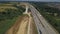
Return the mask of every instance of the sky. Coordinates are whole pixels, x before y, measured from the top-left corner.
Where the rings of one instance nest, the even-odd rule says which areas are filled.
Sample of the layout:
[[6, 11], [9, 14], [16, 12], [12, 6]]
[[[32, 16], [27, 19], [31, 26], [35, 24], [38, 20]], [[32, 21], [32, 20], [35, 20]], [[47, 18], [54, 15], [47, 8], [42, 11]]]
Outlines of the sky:
[[1, 1], [35, 1], [46, 2], [60, 2], [60, 0], [0, 0]]

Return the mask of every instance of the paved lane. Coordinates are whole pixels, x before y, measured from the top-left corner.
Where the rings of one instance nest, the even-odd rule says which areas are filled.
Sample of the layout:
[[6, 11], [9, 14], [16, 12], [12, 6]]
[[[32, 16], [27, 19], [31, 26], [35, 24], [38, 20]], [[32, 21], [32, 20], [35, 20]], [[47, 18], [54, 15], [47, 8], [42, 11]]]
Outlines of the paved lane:
[[[35, 13], [35, 11], [34, 11], [32, 7], [29, 8], [32, 8], [31, 11], [31, 12], [33, 16], [33, 18], [35, 22], [37, 29], [39, 34], [47, 34], [46, 30], [44, 28], [40, 22], [41, 22]], [[43, 31], [43, 32], [42, 33], [42, 31]]]
[[[40, 34], [59, 34], [47, 21], [45, 19], [35, 8], [36, 7], [34, 7], [31, 5], [30, 4], [30, 9], [33, 17], [36, 25], [37, 27], [38, 33]], [[39, 33], [39, 32], [40, 32], [41, 33]]]

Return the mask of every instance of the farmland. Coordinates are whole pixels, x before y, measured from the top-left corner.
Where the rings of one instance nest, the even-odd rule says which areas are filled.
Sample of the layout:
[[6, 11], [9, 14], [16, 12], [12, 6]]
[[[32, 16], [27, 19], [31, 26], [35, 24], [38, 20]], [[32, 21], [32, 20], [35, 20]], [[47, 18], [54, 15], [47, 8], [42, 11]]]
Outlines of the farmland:
[[17, 4], [10, 3], [12, 4], [8, 3], [9, 4], [3, 3], [4, 4], [0, 3], [0, 34], [4, 34], [15, 22], [18, 18], [20, 16], [24, 14], [22, 13], [26, 10], [20, 6], [19, 5], [19, 9], [18, 6], [15, 5]]

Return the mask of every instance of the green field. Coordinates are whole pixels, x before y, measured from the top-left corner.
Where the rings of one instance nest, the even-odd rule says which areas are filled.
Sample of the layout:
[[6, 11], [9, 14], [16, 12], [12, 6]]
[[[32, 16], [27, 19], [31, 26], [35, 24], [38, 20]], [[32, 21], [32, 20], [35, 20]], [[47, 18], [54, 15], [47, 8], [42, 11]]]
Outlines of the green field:
[[58, 30], [59, 34], [60, 32], [60, 10], [57, 8], [51, 7], [45, 4], [48, 4], [46, 3], [40, 2], [42, 3], [36, 2], [38, 3], [31, 3], [34, 7], [35, 5], [35, 7], [43, 16], [55, 29]]
[[[26, 10], [20, 6], [16, 6], [16, 4], [13, 4], [12, 3], [7, 5], [6, 3], [5, 4], [3, 3], [3, 5], [0, 3], [0, 6], [1, 8], [0, 8], [0, 34], [5, 34], [6, 31], [12, 26], [18, 18], [19, 16], [23, 15], [23, 12]], [[11, 5], [12, 4], [12, 5]]]

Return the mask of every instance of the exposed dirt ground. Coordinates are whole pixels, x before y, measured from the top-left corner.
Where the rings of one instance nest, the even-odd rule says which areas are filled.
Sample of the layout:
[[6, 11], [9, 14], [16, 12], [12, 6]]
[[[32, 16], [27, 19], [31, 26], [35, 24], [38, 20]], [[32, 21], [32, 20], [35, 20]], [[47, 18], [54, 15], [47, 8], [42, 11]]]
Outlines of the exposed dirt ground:
[[[27, 32], [29, 31], [30, 33], [31, 34], [37, 34], [37, 30], [34, 22], [32, 17], [31, 16], [31, 20], [30, 17], [28, 15], [24, 15], [24, 16], [19, 17], [15, 24], [4, 34], [29, 34]], [[30, 29], [29, 27], [29, 23], [31, 24], [30, 25]], [[32, 22], [29, 22], [29, 21], [29, 18], [30, 20], [30, 21]], [[28, 31], [28, 27], [29, 29]]]
[[26, 26], [28, 23], [29, 22], [29, 18], [28, 17], [24, 17], [23, 21], [21, 21], [21, 24], [20, 24], [18, 32], [15, 34], [27, 34], [26, 31], [27, 33]]
[[25, 28], [27, 24], [28, 20], [29, 17], [26, 15], [19, 17], [15, 24], [5, 33], [8, 34], [19, 34], [16, 32], [20, 32], [19, 31], [23, 33], [25, 31], [23, 31]]

